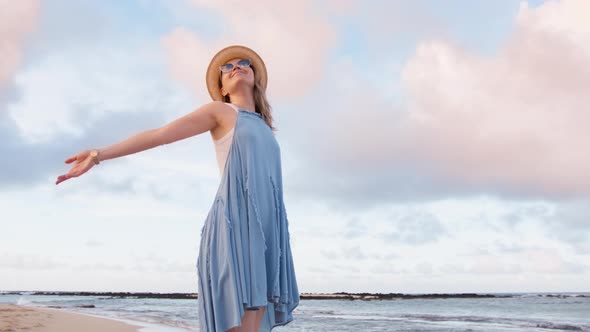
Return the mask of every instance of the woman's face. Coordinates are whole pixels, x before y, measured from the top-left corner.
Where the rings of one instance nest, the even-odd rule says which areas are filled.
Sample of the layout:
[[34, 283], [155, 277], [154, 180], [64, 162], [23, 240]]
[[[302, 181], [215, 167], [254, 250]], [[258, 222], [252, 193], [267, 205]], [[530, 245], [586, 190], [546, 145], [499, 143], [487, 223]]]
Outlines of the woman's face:
[[233, 58], [225, 63], [232, 63], [234, 66], [231, 71], [227, 72], [220, 72], [221, 76], [222, 88], [222, 95], [227, 94], [231, 95], [233, 92], [246, 87], [251, 91], [254, 86], [254, 72], [250, 66], [244, 68], [240, 68], [236, 65], [242, 58]]

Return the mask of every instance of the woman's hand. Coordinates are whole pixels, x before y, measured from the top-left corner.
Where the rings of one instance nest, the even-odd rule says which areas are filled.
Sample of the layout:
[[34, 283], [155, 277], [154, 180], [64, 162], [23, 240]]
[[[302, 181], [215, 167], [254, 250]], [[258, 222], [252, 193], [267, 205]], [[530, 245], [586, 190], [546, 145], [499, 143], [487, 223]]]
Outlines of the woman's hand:
[[90, 150], [85, 150], [65, 160], [65, 163], [69, 164], [75, 161], [75, 164], [72, 166], [67, 174], [61, 175], [57, 178], [56, 185], [60, 183], [73, 177], [78, 177], [86, 172], [95, 165], [90, 156]]

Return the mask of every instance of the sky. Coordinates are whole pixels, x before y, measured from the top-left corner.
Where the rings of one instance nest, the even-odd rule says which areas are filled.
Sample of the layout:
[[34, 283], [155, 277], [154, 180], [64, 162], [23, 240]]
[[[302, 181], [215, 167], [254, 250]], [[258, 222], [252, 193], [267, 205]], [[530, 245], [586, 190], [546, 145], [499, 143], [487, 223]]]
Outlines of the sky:
[[205, 84], [205, 71], [212, 56], [223, 47], [238, 43], [252, 48], [264, 59], [269, 74], [267, 95], [273, 111], [282, 160], [284, 194], [299, 292], [457, 293], [462, 292], [590, 292], [590, 92], [590, 2], [586, 0], [516, 1], [429, 0], [405, 1], [320, 0], [239, 2], [226, 0], [132, 0], [128, 1], [0, 0], [0, 248], [0, 290], [198, 292], [197, 261], [201, 230], [220, 181], [212, 140], [208, 133], [102, 163], [83, 175], [55, 186], [56, 178], [71, 167], [63, 161], [83, 149], [106, 147], [144, 130], [160, 127], [210, 101]]

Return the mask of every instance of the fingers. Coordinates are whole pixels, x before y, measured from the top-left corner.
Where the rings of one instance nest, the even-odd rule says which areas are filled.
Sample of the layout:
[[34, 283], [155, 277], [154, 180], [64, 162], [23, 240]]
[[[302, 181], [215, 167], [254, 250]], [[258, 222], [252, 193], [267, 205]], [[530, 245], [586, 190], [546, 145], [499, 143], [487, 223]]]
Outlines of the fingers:
[[86, 154], [87, 150], [85, 150], [65, 160], [65, 163], [70, 163], [77, 160], [80, 156], [81, 157]]
[[67, 174], [63, 174], [65, 175], [62, 175], [57, 178], [56, 185], [60, 183], [73, 177], [74, 177], [74, 176]]
[[58, 177], [56, 183], [56, 185], [66, 180], [66, 179], [65, 175], [62, 175]]
[[[85, 172], [86, 169], [83, 169], [83, 170], [79, 167], [81, 163], [79, 162], [71, 168], [69, 173], [67, 174], [61, 175], [57, 178], [56, 185], [60, 183], [73, 177], [76, 177]], [[84, 151], [66, 159], [64, 162], [68, 164], [73, 162], [74, 161], [78, 160], [78, 157], [83, 157], [81, 156], [85, 155], [85, 151]], [[84, 162], [86, 160], [80, 159], [81, 162]], [[79, 171], [82, 170], [82, 172]]]
[[72, 156], [74, 157], [71, 157], [65, 160], [65, 163], [70, 163], [76, 160], [77, 156]]

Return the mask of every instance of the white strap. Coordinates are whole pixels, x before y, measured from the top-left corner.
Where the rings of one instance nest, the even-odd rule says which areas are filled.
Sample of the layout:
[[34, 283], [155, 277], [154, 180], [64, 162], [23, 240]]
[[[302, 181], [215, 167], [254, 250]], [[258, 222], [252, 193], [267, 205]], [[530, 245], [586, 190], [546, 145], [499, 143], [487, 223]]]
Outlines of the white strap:
[[238, 107], [236, 105], [229, 103], [225, 102], [227, 103], [224, 103], [230, 106], [237, 112], [238, 112]]

